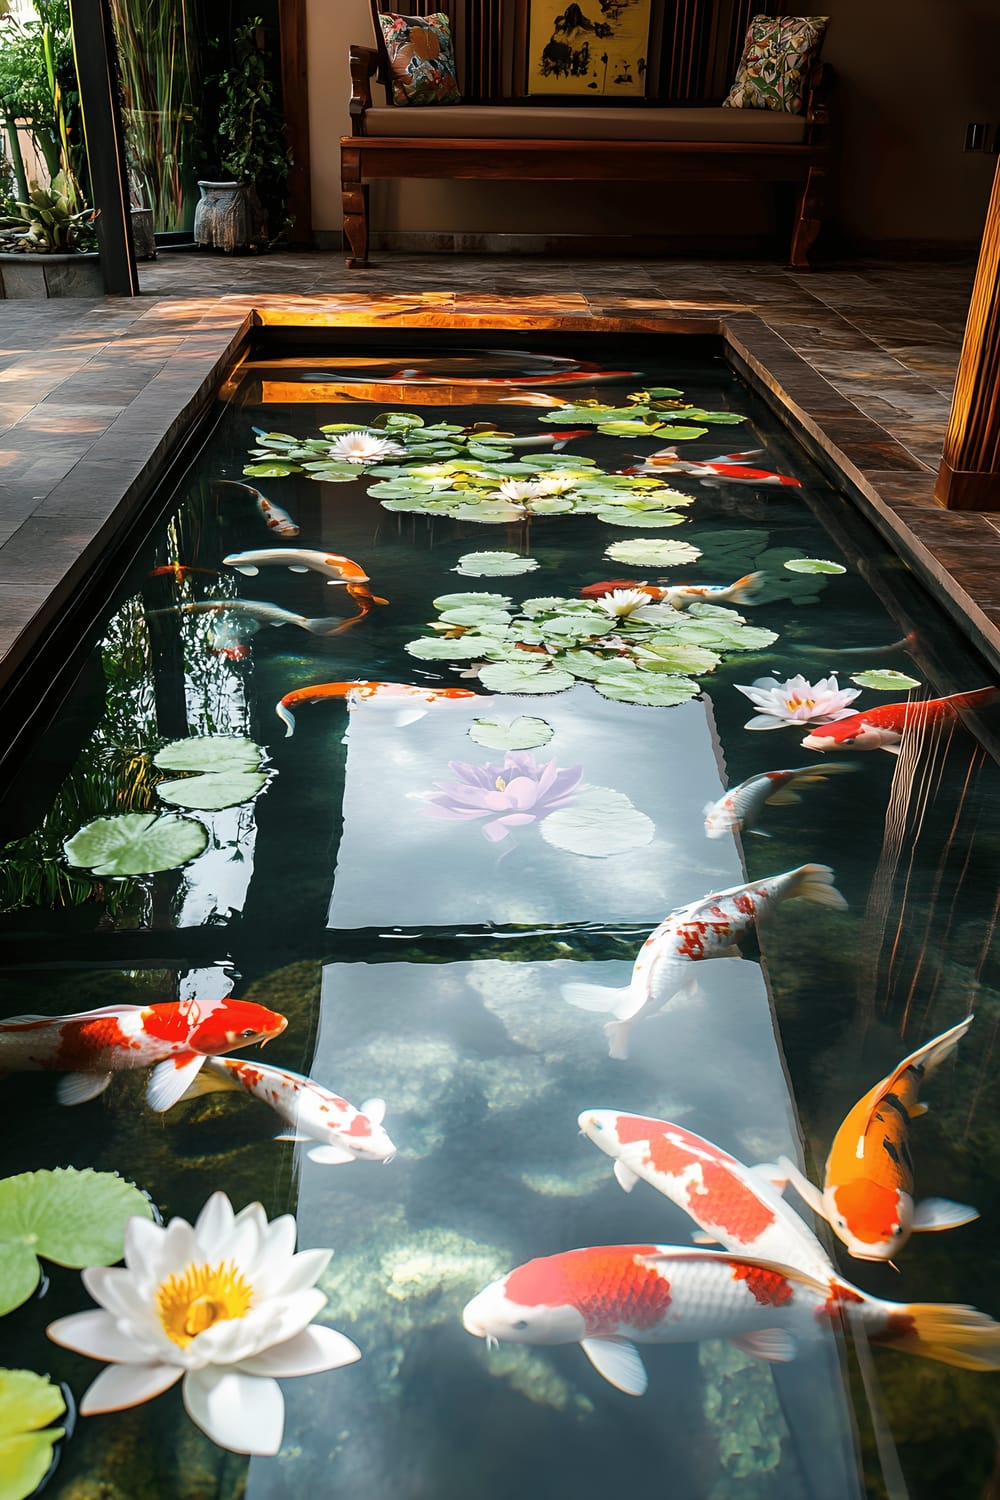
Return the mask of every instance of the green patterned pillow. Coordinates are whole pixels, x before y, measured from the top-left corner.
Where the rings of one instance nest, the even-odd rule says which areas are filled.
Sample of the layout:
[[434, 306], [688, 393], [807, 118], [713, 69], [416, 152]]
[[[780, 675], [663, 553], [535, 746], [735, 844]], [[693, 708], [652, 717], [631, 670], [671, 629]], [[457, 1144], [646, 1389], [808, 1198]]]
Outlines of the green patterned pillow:
[[399, 105], [418, 105], [459, 103], [462, 97], [458, 86], [449, 20], [445, 13], [436, 13], [423, 17], [380, 12], [379, 21], [391, 75], [393, 103]]
[[735, 82], [723, 103], [724, 107], [764, 109], [798, 114], [802, 113], [807, 82], [812, 63], [820, 47], [829, 18], [821, 16], [806, 17], [757, 15], [751, 18]]

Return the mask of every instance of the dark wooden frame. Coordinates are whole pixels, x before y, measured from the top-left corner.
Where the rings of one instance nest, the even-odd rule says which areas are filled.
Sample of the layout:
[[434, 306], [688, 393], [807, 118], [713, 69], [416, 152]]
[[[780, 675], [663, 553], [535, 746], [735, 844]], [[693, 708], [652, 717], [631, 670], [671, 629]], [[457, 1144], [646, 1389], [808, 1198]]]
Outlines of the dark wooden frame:
[[288, 144], [291, 150], [293, 163], [288, 182], [288, 212], [293, 221], [289, 234], [290, 242], [310, 246], [312, 240], [307, 48], [306, 19], [306, 0], [278, 0], [282, 102]]
[[806, 137], [797, 144], [595, 140], [443, 138], [365, 135], [365, 114], [372, 104], [371, 80], [378, 62], [375, 49], [354, 45], [350, 49], [352, 135], [341, 138], [343, 233], [350, 252], [347, 268], [365, 268], [368, 263], [368, 186], [371, 181], [399, 179], [538, 180], [547, 181], [770, 182], [799, 184], [789, 254], [791, 267], [809, 269], [809, 255], [819, 231], [828, 157], [824, 128], [829, 120], [825, 100], [829, 69], [818, 63], [812, 71], [806, 103]]

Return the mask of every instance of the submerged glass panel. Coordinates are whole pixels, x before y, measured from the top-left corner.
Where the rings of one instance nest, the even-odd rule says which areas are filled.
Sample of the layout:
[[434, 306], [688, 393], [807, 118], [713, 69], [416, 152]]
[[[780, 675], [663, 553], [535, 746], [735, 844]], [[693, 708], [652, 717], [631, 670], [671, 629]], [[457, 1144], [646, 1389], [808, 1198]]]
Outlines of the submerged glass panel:
[[[180, 1004], [185, 1037], [230, 995], [288, 1020], [262, 1054], [258, 1011], [175, 1049], [145, 1095], [156, 1048], [124, 1058], [45, 1027], [0, 1026], [8, 1127], [0, 1141], [0, 1177], [67, 1166], [117, 1172], [145, 1189], [163, 1217], [194, 1220], [214, 1191], [296, 1217], [299, 1248], [333, 1247], [314, 1318], [357, 1343], [362, 1359], [335, 1369], [332, 1347], [239, 1368], [233, 1351], [266, 1296], [229, 1241], [196, 1277], [183, 1256], [142, 1292], [168, 1365], [215, 1328], [233, 1401], [221, 1417], [192, 1384], [80, 1421], [58, 1446], [51, 1495], [272, 1497], [333, 1484], [364, 1496], [602, 1495], [626, 1483], [669, 1488], [676, 1500], [979, 1494], [994, 1469], [994, 1375], [941, 1362], [941, 1357], [1000, 1365], [1000, 1330], [914, 1309], [915, 1302], [997, 1307], [989, 1184], [995, 1172], [996, 715], [985, 699], [926, 712], [912, 705], [991, 686], [983, 665], [920, 587], [722, 360], [678, 342], [590, 342], [513, 349], [301, 345], [252, 359], [162, 522], [81, 648], [75, 687], [11, 774], [1, 810], [3, 1015], [58, 1019], [100, 1008]], [[842, 1125], [867, 1090], [974, 1010], [971, 1031], [896, 1080], [867, 1147], [879, 1184], [908, 1184], [934, 1233], [880, 1247], [901, 1209], [822, 1202], [838, 1237], [783, 1180], [824, 1182], [846, 1181]], [[75, 1270], [46, 1259], [43, 1286], [3, 1317], [3, 1363], [65, 1381], [78, 1401], [117, 1346], [47, 1343], [45, 1325], [93, 1306]], [[185, 1414], [236, 1449], [279, 1448], [261, 1383], [283, 1377], [285, 1431], [276, 1457], [226, 1451]], [[94, 1097], [63, 1106], [57, 1080], [76, 1071]], [[287, 1081], [278, 1098], [272, 1068], [303, 1073], [336, 1098]], [[0, 1291], [13, 1234], [0, 1202]], [[657, 934], [667, 913], [718, 895]]]

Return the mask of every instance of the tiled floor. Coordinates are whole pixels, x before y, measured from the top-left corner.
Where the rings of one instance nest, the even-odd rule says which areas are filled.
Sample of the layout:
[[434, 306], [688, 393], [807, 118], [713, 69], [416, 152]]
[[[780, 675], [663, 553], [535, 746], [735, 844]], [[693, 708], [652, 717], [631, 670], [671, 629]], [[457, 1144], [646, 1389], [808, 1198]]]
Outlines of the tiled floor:
[[0, 303], [0, 681], [19, 664], [143, 494], [199, 398], [204, 404], [250, 313], [280, 322], [283, 302], [293, 302], [296, 318], [372, 326], [592, 327], [594, 319], [662, 328], [721, 330], [800, 421], [865, 490], [886, 532], [916, 537], [925, 572], [946, 583], [955, 575], [1000, 658], [1000, 533], [987, 517], [942, 513], [931, 499], [974, 271], [972, 262], [852, 263], [804, 275], [767, 262], [643, 260], [613, 261], [381, 253], [370, 270], [349, 272], [337, 253], [228, 258], [178, 251], [141, 266], [142, 297]]

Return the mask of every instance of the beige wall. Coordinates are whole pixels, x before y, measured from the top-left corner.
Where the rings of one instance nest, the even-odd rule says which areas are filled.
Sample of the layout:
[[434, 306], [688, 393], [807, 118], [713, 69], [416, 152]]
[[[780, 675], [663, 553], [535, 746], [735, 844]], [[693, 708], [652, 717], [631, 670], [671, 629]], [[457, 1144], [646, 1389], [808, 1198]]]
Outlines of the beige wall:
[[[995, 87], [1000, 50], [1000, 0], [826, 0], [831, 22], [824, 54], [837, 71], [838, 174], [829, 217], [852, 240], [973, 241], [980, 235], [995, 164], [993, 156], [962, 153], [966, 122], [978, 119], [1000, 127], [1000, 98]], [[373, 192], [373, 230], [619, 233], [689, 233], [737, 226], [745, 233], [761, 232], [768, 224], [767, 205], [759, 191], [726, 190], [725, 194], [676, 185], [660, 193], [632, 184], [597, 186], [526, 184], [515, 190], [508, 183], [380, 183]], [[313, 212], [314, 230], [326, 236], [340, 229], [339, 136], [349, 132], [347, 51], [350, 41], [371, 41], [369, 0], [307, 0]]]

